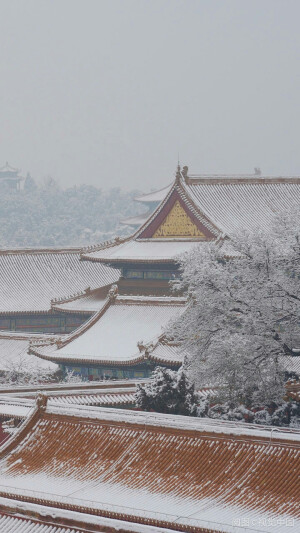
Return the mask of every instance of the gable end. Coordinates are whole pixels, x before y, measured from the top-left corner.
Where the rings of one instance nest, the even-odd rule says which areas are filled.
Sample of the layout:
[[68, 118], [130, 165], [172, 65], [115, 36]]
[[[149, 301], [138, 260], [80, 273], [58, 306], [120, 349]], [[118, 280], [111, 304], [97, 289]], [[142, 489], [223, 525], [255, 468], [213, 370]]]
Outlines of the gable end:
[[205, 226], [201, 222], [189, 208], [176, 190], [174, 190], [165, 204], [162, 209], [158, 212], [156, 216], [137, 238], [137, 239], [147, 239], [151, 238], [156, 239], [172, 239], [176, 238], [183, 239], [206, 240], [212, 240], [216, 238], [214, 234]]

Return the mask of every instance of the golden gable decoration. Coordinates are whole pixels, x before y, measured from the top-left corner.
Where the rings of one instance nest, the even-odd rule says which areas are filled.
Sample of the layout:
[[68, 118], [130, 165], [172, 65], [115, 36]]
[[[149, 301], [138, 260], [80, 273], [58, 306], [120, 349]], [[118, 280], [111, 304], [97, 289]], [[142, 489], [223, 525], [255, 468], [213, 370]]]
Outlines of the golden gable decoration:
[[177, 200], [168, 214], [162, 223], [159, 227], [154, 233], [153, 238], [174, 238], [178, 237], [187, 238], [205, 238], [205, 236], [197, 227], [192, 221], [178, 200]]

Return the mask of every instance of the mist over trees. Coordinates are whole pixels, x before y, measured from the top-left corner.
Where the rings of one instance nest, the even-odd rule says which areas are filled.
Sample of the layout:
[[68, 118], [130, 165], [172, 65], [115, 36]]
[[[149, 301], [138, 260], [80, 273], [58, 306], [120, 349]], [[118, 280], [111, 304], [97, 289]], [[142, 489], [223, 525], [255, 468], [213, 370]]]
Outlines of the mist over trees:
[[145, 209], [134, 201], [134, 197], [138, 194], [136, 190], [125, 192], [118, 188], [113, 188], [105, 190], [89, 185], [83, 185], [62, 189], [52, 178], [48, 178], [43, 184], [37, 185], [31, 177], [27, 176], [23, 191], [11, 191], [2, 186], [0, 192], [0, 248], [64, 246], [79, 246], [93, 244], [110, 239], [118, 235], [124, 236], [131, 233], [132, 229], [119, 223], [121, 219], [139, 213]]

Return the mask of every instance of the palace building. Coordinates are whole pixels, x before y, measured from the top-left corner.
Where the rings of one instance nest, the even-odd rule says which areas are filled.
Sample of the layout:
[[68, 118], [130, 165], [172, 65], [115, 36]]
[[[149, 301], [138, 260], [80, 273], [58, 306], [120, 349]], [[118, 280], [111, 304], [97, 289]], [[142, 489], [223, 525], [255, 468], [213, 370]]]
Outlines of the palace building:
[[30, 345], [30, 354], [58, 365], [64, 370], [71, 370], [88, 380], [98, 379], [104, 376], [115, 378], [127, 378], [148, 377], [157, 364], [177, 368], [182, 364], [184, 355], [180, 349], [166, 338], [165, 332], [169, 322], [185, 311], [186, 302], [180, 295], [172, 293], [170, 282], [180, 276], [179, 263], [180, 256], [208, 242], [215, 242], [225, 258], [237, 255], [230, 244], [230, 235], [240, 228], [254, 232], [259, 226], [268, 230], [275, 215], [300, 203], [300, 177], [273, 177], [263, 176], [258, 172], [251, 175], [189, 175], [187, 167], [178, 168], [173, 184], [156, 192], [137, 199], [151, 206], [145, 216], [127, 219], [127, 223], [133, 226], [142, 223], [131, 236], [82, 250], [80, 254], [80, 262], [91, 267], [107, 267], [118, 273], [118, 280], [105, 295], [103, 291], [96, 289], [84, 294], [52, 303], [54, 312], [89, 316], [88, 320], [72, 332], [51, 342], [33, 339]]
[[19, 175], [20, 170], [12, 167], [6, 162], [5, 166], [1, 167], [0, 170], [0, 187], [4, 186], [10, 190], [20, 190], [22, 181], [26, 180], [25, 179], [25, 178]]
[[71, 332], [85, 321], [93, 312], [87, 313], [81, 310], [69, 312], [65, 309], [60, 310], [59, 302], [62, 297], [67, 301], [71, 301], [80, 294], [87, 297], [95, 291], [104, 298], [110, 286], [119, 279], [119, 272], [111, 267], [99, 264], [93, 265], [80, 261], [80, 249], [70, 248], [68, 249], [42, 249], [0, 250], [0, 270], [1, 274], [0, 295], [0, 330], [27, 333], [63, 334]]
[[[86, 532], [127, 533], [217, 533], [254, 531], [262, 533], [286, 533], [300, 530], [300, 430], [195, 417], [189, 417], [131, 410], [135, 401], [136, 381], [147, 377], [157, 364], [176, 369], [181, 365], [185, 355], [166, 335], [168, 324], [186, 311], [187, 301], [183, 295], [172, 291], [170, 282], [180, 276], [179, 262], [181, 255], [212, 241], [226, 258], [237, 257], [229, 238], [238, 228], [255, 232], [258, 226], [268, 229], [275, 215], [300, 203], [300, 177], [264, 177], [259, 174], [231, 176], [190, 175], [186, 167], [178, 168], [174, 182], [165, 189], [136, 198], [147, 206], [146, 214], [123, 221], [134, 227], [132, 236], [84, 249], [1, 251], [0, 256], [1, 285], [0, 297], [0, 373], [13, 366], [50, 373], [59, 368], [73, 371], [91, 383], [55, 383], [0, 388], [0, 421], [5, 421], [0, 437], [0, 531], [22, 533], [82, 533]], [[299, 399], [299, 385], [291, 380], [286, 389], [287, 398]], [[285, 357], [287, 369], [299, 371], [300, 357]], [[99, 382], [105, 375], [113, 380]], [[201, 398], [209, 392], [203, 389]]]
[[[111, 285], [119, 279], [119, 272], [111, 267], [99, 264], [95, 265], [80, 261], [80, 249], [71, 248], [63, 249], [0, 250], [0, 271], [1, 275], [0, 292], [0, 373], [16, 371], [25, 372], [52, 372], [59, 369], [57, 364], [46, 361], [28, 354], [29, 345], [31, 341], [53, 342], [58, 334], [60, 338], [76, 329], [93, 315], [95, 309], [91, 303], [91, 309], [86, 309], [83, 304], [79, 310], [72, 308], [72, 302], [77, 299], [79, 295], [84, 295], [88, 301], [97, 298], [104, 300]], [[60, 307], [61, 298], [65, 303]]]

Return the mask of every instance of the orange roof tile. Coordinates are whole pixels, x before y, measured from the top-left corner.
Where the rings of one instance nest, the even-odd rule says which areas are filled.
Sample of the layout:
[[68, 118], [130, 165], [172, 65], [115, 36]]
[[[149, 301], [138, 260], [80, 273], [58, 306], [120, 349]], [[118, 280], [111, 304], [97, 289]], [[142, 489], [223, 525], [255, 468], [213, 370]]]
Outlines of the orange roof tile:
[[202, 527], [212, 531], [228, 531], [233, 520], [249, 519], [252, 524], [266, 524], [253, 530], [287, 532], [292, 521], [296, 528], [300, 529], [300, 432], [261, 427], [202, 419], [109, 409], [51, 406], [34, 412], [28, 422], [0, 454], [0, 496], [24, 500], [50, 506], [69, 509], [165, 527], [181, 531], [200, 531]]

